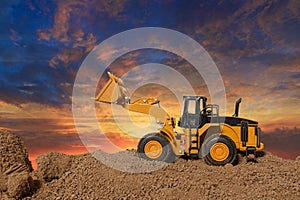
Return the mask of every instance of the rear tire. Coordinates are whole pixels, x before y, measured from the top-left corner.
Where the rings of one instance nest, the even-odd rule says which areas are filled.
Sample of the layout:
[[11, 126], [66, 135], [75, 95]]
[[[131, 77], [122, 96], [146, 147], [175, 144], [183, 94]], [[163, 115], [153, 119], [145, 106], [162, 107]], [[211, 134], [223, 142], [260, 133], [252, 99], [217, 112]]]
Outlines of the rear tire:
[[236, 147], [234, 142], [228, 137], [224, 135], [218, 134], [216, 134], [209, 137], [209, 138], [205, 140], [202, 146], [203, 146], [201, 153], [202, 153], [202, 156], [207, 164], [212, 165], [221, 166], [225, 165], [229, 163], [233, 164], [236, 159], [237, 153]]
[[149, 160], [154, 160], [166, 162], [173, 162], [175, 157], [170, 143], [163, 135], [157, 134], [149, 134], [142, 138], [139, 143], [137, 150], [141, 158]]

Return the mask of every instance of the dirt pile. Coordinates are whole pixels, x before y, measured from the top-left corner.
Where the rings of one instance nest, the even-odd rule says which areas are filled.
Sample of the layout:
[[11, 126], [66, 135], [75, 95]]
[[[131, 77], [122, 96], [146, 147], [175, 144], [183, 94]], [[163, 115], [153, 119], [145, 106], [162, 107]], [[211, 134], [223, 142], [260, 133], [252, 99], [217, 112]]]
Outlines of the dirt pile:
[[[265, 156], [258, 158], [258, 163], [249, 162], [245, 163], [245, 158], [241, 158], [240, 164], [236, 166], [228, 165], [221, 167], [208, 166], [201, 160], [190, 160], [178, 159], [174, 164], [166, 165], [161, 169], [148, 173], [128, 173], [119, 171], [106, 166], [89, 154], [74, 156], [67, 156], [70, 160], [66, 159], [66, 155], [60, 154], [48, 154], [40, 159], [38, 172], [46, 167], [48, 171], [55, 171], [59, 168], [57, 171], [58, 175], [49, 182], [48, 176], [44, 176], [48, 181], [44, 182], [38, 192], [31, 199], [142, 199], [243, 199], [300, 199], [300, 161], [285, 160], [272, 155], [268, 153]], [[125, 162], [129, 163], [134, 167], [134, 162], [138, 161], [137, 155], [132, 152], [121, 152], [113, 155], [114, 159], [118, 156], [125, 161], [115, 165], [123, 165], [128, 166]], [[60, 162], [52, 162], [55, 166], [46, 163], [50, 163], [52, 159]], [[144, 167], [145, 163], [135, 165]]]
[[4, 131], [0, 131], [0, 190], [1, 194], [0, 199], [8, 198], [9, 197], [18, 199], [31, 194], [34, 189], [34, 182], [30, 174], [32, 167], [30, 162], [28, 158], [28, 154], [23, 142], [20, 139], [20, 138], [8, 132]]
[[[40, 181], [39, 189], [30, 197], [25, 197], [25, 199], [43, 199], [47, 200], [60, 199], [296, 199], [300, 199], [300, 156], [295, 161], [282, 159], [268, 153], [257, 159], [258, 163], [250, 162], [246, 162], [244, 157], [239, 156], [240, 162], [237, 166], [229, 165], [222, 167], [209, 166], [205, 164], [203, 160], [191, 160], [179, 159], [173, 164], [166, 164], [158, 162], [150, 162], [140, 159], [135, 152], [131, 151], [121, 152], [111, 155], [99, 151], [92, 154], [76, 155], [66, 155], [59, 153], [50, 153], [42, 155], [37, 159], [38, 169], [30, 174], [33, 178]], [[124, 171], [139, 172], [144, 173], [130, 173]], [[1, 168], [5, 163], [6, 162], [1, 162]], [[102, 159], [103, 163], [96, 159]], [[14, 158], [13, 162], [18, 162]], [[24, 191], [29, 191], [24, 187]], [[15, 152], [8, 151], [12, 154]], [[16, 182], [20, 180], [14, 179]]]
[[58, 179], [62, 177], [64, 174], [70, 170], [72, 160], [72, 156], [68, 156], [61, 153], [52, 152], [45, 154], [38, 157], [37, 162], [36, 160], [39, 170], [37, 174], [39, 177], [48, 182], [54, 179]]

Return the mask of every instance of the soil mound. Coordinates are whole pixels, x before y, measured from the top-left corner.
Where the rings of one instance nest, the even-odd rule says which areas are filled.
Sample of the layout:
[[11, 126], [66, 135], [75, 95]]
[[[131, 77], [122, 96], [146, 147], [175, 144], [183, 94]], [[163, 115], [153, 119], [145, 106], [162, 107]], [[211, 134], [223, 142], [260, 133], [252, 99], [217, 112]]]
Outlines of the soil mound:
[[[1, 194], [0, 199], [11, 197], [18, 199], [22, 198], [35, 200], [74, 199], [296, 199], [300, 199], [300, 162], [299, 157], [295, 160], [285, 160], [268, 153], [258, 158], [256, 162], [245, 162], [246, 158], [239, 155], [239, 164], [234, 166], [230, 164], [221, 167], [209, 166], [202, 160], [188, 160], [180, 158], [175, 163], [171, 164], [142, 160], [138, 156], [134, 151], [124, 151], [112, 155], [99, 151], [91, 154], [75, 155], [66, 155], [59, 153], [49, 153], [42, 155], [37, 159], [38, 169], [30, 173], [31, 167], [27, 157], [27, 152], [19, 138], [7, 133], [1, 133]], [[39, 181], [39, 189], [29, 197], [24, 197], [31, 194], [34, 190], [31, 177]], [[13, 170], [9, 175], [6, 171], [17, 164], [23, 166], [19, 168], [24, 170]], [[10, 185], [15, 186], [9, 190]]]
[[30, 174], [32, 170], [31, 163], [28, 158], [28, 154], [23, 142], [20, 138], [6, 131], [0, 131], [0, 190], [1, 194], [0, 199], [9, 198], [13, 198], [18, 199], [30, 195], [33, 191], [34, 186], [34, 182]]
[[[48, 176], [43, 177], [45, 181], [41, 188], [36, 194], [32, 196], [32, 199], [184, 199], [295, 199], [300, 199], [300, 161], [285, 160], [268, 153], [257, 159], [257, 163], [251, 162], [246, 162], [244, 157], [240, 157], [240, 162], [237, 166], [229, 165], [222, 167], [208, 166], [201, 160], [191, 160], [179, 159], [173, 164], [166, 165], [156, 171], [140, 173], [131, 173], [119, 171], [109, 167], [96, 159], [93, 154], [89, 154], [74, 156], [68, 156], [61, 154], [48, 154], [42, 158], [46, 164], [38, 165], [38, 171], [57, 171], [57, 176], [49, 182]], [[145, 167], [146, 161], [150, 167], [157, 164], [143, 160], [141, 164], [135, 152], [130, 151], [120, 152], [110, 156], [98, 150], [97, 154], [111, 159], [111, 163], [122, 160], [113, 166], [125, 165], [123, 169], [128, 169], [129, 166], [136, 167]], [[63, 161], [50, 164], [50, 160]], [[148, 168], [143, 168], [147, 171]]]
[[68, 156], [62, 153], [50, 152], [51, 153], [44, 154], [38, 157], [37, 162], [38, 169], [39, 169], [37, 173], [39, 177], [48, 182], [53, 180], [54, 179], [58, 179], [62, 177], [64, 173], [68, 172], [70, 169], [72, 160], [72, 156]]

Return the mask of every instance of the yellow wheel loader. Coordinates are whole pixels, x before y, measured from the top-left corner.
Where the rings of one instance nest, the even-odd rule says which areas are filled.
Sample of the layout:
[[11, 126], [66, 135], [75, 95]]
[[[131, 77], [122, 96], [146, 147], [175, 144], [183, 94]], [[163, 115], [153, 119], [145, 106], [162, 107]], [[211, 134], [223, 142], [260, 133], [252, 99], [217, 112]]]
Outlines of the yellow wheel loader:
[[[140, 113], [149, 114], [157, 119], [157, 122], [162, 124], [162, 128], [160, 128], [158, 132], [147, 134], [139, 140], [137, 150], [141, 158], [152, 160], [156, 160], [168, 162], [172, 162], [176, 156], [185, 156], [195, 158], [203, 158], [208, 165], [224, 165], [228, 163], [234, 163], [238, 152], [245, 153], [248, 161], [248, 155], [252, 154], [254, 160], [257, 151], [261, 151], [264, 147], [264, 144], [260, 142], [260, 129], [257, 122], [252, 120], [238, 117], [239, 105], [241, 102], [241, 98], [236, 102], [234, 116], [219, 116], [219, 107], [215, 104], [207, 104], [207, 98], [203, 96], [183, 96], [183, 107], [180, 119], [177, 124], [175, 118], [169, 116], [164, 109], [160, 107], [158, 98], [141, 98], [135, 101], [131, 102], [129, 94], [121, 79], [108, 72], [109, 80], [94, 100], [98, 102], [118, 104], [131, 111]], [[176, 132], [176, 126], [180, 127], [183, 132]]]

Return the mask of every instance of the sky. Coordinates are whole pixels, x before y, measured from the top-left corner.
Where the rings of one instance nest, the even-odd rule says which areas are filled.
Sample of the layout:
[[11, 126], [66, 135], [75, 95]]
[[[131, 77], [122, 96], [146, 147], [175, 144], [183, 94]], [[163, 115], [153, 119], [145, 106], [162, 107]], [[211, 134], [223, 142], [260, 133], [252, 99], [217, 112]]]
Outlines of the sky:
[[[263, 0], [252, 1], [234, 0], [191, 1], [171, 0], [162, 1], [132, 0], [100, 0], [96, 1], [80, 0], [60, 0], [48, 1], [18, 0], [0, 1], [0, 128], [12, 131], [24, 139], [32, 160], [42, 153], [50, 151], [57, 151], [67, 153], [81, 153], [86, 151], [75, 126], [72, 111], [72, 93], [76, 76], [84, 61], [96, 46], [114, 35], [131, 29], [145, 27], [159, 27], [177, 31], [188, 36], [200, 44], [212, 58], [218, 68], [224, 84], [226, 96], [226, 114], [232, 114], [235, 100], [240, 97], [244, 98], [240, 108], [240, 116], [258, 121], [265, 135], [275, 135], [266, 147], [283, 157], [293, 158], [300, 153], [299, 145], [300, 109], [300, 36], [300, 2], [296, 0], [279, 1]], [[183, 75], [189, 82], [196, 93], [210, 97], [203, 77], [193, 71], [191, 64], [184, 58], [168, 51], [148, 48], [129, 52], [121, 56], [107, 67], [110, 71], [119, 76], [124, 76], [129, 83], [134, 80], [144, 84], [149, 77], [163, 79], [166, 75], [157, 76], [160, 72], [159, 68], [149, 67], [145, 70], [135, 67], [150, 63], [157, 63], [166, 65]], [[155, 96], [161, 100], [161, 104], [173, 116], [180, 117], [180, 104], [170, 89], [156, 84], [148, 84], [141, 87], [132, 94], [133, 100], [142, 96]], [[111, 108], [104, 105], [96, 105], [97, 115], [108, 137], [121, 148], [134, 147], [137, 143], [116, 126], [109, 113]], [[106, 59], [122, 49], [107, 48], [99, 59]], [[99, 77], [98, 92], [107, 80], [107, 76]], [[285, 136], [286, 145], [280, 145], [276, 139]], [[138, 123], [143, 123], [142, 117], [138, 115]]]

